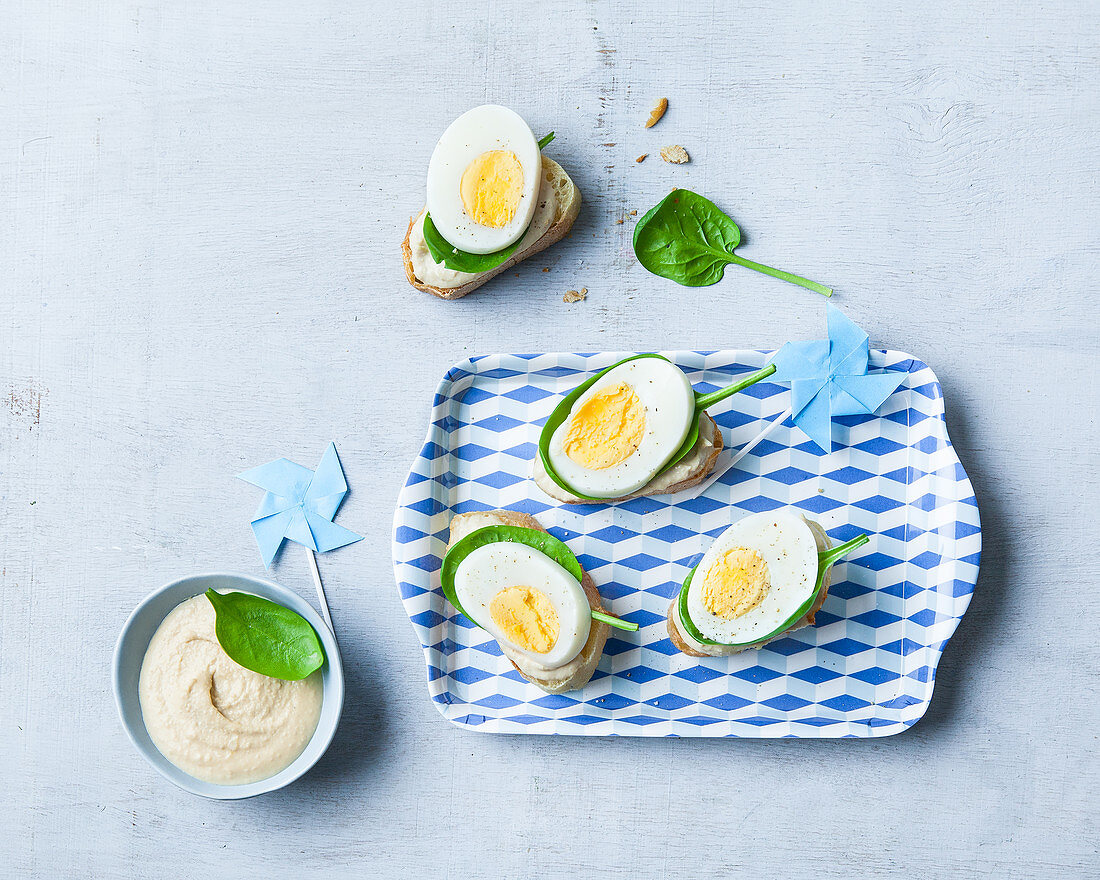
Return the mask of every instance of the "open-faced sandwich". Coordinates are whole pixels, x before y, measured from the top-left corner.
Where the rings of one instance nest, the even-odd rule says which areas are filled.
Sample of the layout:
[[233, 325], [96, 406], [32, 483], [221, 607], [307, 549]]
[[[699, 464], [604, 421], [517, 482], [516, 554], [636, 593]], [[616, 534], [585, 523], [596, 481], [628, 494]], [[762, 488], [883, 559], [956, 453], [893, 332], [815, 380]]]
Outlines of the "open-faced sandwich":
[[812, 624], [827, 595], [830, 580], [829, 569], [838, 559], [869, 540], [864, 534], [833, 548], [822, 526], [794, 512], [779, 510], [751, 515], [731, 525], [714, 542], [698, 565], [690, 572], [668, 610], [667, 627], [672, 642], [680, 651], [693, 656], [728, 656], [750, 648], [757, 648], [794, 630]]
[[410, 223], [402, 248], [407, 279], [414, 287], [448, 300], [463, 297], [508, 268], [556, 243], [569, 232], [580, 210], [581, 194], [563, 168], [541, 154], [553, 133], [538, 141], [524, 120], [512, 110], [498, 105], [482, 105], [462, 114], [447, 128], [433, 152], [428, 169], [426, 206]]
[[543, 690], [553, 694], [581, 688], [589, 681], [599, 661], [611, 626], [636, 631], [638, 626], [607, 615], [595, 584], [566, 545], [544, 530], [532, 516], [512, 511], [497, 510], [456, 515], [450, 522], [450, 542], [441, 567], [441, 586], [448, 600], [473, 623], [490, 633], [520, 674]]
[[541, 430], [538, 452], [533, 463], [533, 479], [544, 493], [564, 503], [580, 503], [622, 501], [642, 496], [674, 493], [702, 482], [714, 467], [724, 443], [720, 429], [705, 409], [773, 373], [776, 367], [768, 366], [743, 378], [729, 386], [706, 394], [696, 393], [682, 370], [659, 354], [641, 354], [616, 363], [580, 385], [559, 403]]

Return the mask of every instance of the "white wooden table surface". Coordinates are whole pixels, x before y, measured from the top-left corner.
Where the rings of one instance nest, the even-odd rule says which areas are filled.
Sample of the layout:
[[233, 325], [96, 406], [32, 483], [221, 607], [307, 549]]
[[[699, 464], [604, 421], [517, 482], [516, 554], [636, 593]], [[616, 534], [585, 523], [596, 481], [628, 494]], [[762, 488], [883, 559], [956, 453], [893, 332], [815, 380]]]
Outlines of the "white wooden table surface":
[[[1098, 876], [1098, 662], [1097, 247], [1100, 16], [1094, 1], [984, 4], [562, 3], [551, 12], [528, 4], [281, 3], [244, 12], [220, 1], [157, 5], [48, 0], [5, 5], [0, 26], [0, 809], [0, 877], [501, 876]], [[486, 736], [449, 727], [427, 699], [421, 653], [394, 586], [389, 547], [393, 503], [423, 436], [433, 390], [450, 364], [474, 352], [767, 346], [822, 335], [824, 302], [814, 294], [732, 266], [720, 286], [692, 291], [646, 274], [629, 249], [633, 218], [677, 184], [711, 195], [744, 225], [747, 255], [836, 286], [835, 301], [882, 345], [914, 352], [939, 372], [952, 436], [978, 493], [984, 529], [983, 572], [969, 612], [946, 651], [929, 714], [906, 735], [874, 741], [665, 741]], [[248, 802], [213, 803], [179, 792], [147, 766], [126, 740], [109, 693], [110, 652], [125, 616], [150, 589], [181, 574], [224, 567], [263, 573], [248, 523], [258, 495], [233, 474], [283, 454], [312, 467], [331, 438], [337, 441], [352, 490], [338, 520], [367, 538], [321, 559], [350, 682], [343, 722], [327, 757], [295, 786]], [[580, 183], [586, 202], [571, 239], [461, 302], [439, 302], [406, 286], [396, 246], [421, 202], [427, 159], [442, 128], [463, 109], [492, 100], [558, 136], [549, 151]], [[310, 596], [304, 553], [288, 551], [273, 576]], [[692, 164], [674, 168], [652, 155], [671, 142], [688, 148]], [[665, 121], [648, 132], [641, 124], [657, 96], [671, 101]], [[589, 301], [565, 306], [564, 290], [585, 286]]]

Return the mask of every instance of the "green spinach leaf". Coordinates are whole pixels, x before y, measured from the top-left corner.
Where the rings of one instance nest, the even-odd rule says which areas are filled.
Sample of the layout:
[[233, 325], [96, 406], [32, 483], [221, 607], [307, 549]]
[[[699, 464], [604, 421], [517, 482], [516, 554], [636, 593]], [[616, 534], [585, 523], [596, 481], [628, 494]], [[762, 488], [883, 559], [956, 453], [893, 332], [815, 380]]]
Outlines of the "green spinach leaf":
[[803, 277], [742, 258], [733, 252], [740, 245], [741, 233], [736, 223], [709, 200], [691, 191], [676, 189], [641, 218], [636, 225], [633, 238], [634, 251], [640, 263], [651, 272], [686, 286], [709, 286], [721, 280], [726, 264], [734, 263], [829, 296], [833, 289]]
[[[444, 594], [451, 604], [473, 623], [482, 626], [459, 603], [454, 583], [456, 573], [460, 565], [474, 550], [491, 543], [506, 542], [522, 543], [542, 553], [565, 569], [578, 583], [582, 581], [583, 571], [579, 562], [568, 546], [547, 532], [518, 526], [492, 525], [475, 530], [452, 545], [444, 557], [440, 574], [441, 584]], [[594, 619], [625, 630], [636, 631], [639, 625], [624, 621], [602, 612], [591, 610], [591, 615]]]
[[323, 649], [316, 633], [308, 621], [290, 609], [261, 597], [241, 592], [219, 593], [210, 588], [205, 594], [214, 608], [216, 617], [215, 628], [216, 637], [228, 656], [241, 666], [263, 675], [284, 680], [302, 680], [322, 666], [325, 658]]
[[425, 241], [433, 259], [438, 263], [444, 263], [446, 267], [454, 271], [478, 274], [492, 270], [508, 260], [515, 252], [523, 238], [523, 236], [507, 248], [488, 254], [472, 254], [453, 247], [440, 233], [431, 218], [430, 214], [425, 214], [423, 230]]

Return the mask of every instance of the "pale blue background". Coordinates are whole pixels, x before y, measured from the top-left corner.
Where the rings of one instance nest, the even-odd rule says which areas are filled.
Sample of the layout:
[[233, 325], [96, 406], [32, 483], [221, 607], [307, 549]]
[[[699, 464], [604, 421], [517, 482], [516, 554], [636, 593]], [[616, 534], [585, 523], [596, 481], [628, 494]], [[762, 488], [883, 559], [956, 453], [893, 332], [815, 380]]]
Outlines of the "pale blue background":
[[[1095, 876], [1098, 706], [1096, 476], [1098, 23], [1095, 1], [910, 4], [564, 2], [545, 12], [531, 4], [147, 3], [47, 0], [7, 4], [0, 16], [0, 808], [0, 876], [247, 876], [284, 870], [300, 876], [960, 876]], [[692, 292], [646, 275], [628, 247], [634, 219], [677, 184], [711, 195], [744, 225], [744, 255], [836, 286], [836, 301], [880, 345], [921, 356], [943, 381], [950, 431], [978, 493], [985, 532], [984, 570], [970, 611], [947, 650], [929, 715], [904, 736], [868, 742], [689, 742], [486, 737], [446, 726], [426, 697], [420, 650], [395, 589], [388, 548], [393, 503], [423, 436], [433, 388], [451, 363], [484, 351], [764, 348], [821, 335], [823, 304], [814, 294], [734, 267], [720, 286]], [[248, 523], [258, 498], [233, 475], [283, 454], [309, 467], [335, 438], [352, 490], [337, 520], [368, 537], [321, 560], [349, 675], [347, 712], [332, 749], [312, 773], [280, 794], [219, 805], [186, 796], [152, 772], [126, 739], [110, 701], [109, 654], [125, 616], [152, 587], [192, 570], [262, 567]], [[421, 203], [427, 157], [446, 121], [485, 100], [515, 106], [538, 132], [557, 131], [550, 153], [574, 175], [587, 200], [571, 239], [461, 302], [439, 302], [405, 285], [396, 247]], [[307, 562], [300, 551], [278, 562], [273, 577], [309, 595]], [[655, 158], [667, 143], [686, 146], [693, 163], [675, 168]], [[658, 128], [641, 128], [655, 98], [671, 102]], [[589, 300], [567, 307], [561, 294], [584, 285]]]

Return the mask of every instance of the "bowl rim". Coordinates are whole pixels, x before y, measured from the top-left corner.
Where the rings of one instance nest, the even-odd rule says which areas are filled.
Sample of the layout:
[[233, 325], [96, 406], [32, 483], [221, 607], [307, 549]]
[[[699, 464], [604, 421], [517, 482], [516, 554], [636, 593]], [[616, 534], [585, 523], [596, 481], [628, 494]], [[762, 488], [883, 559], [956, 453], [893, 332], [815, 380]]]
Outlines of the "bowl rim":
[[[192, 794], [215, 800], [245, 799], [284, 788], [308, 772], [326, 752], [334, 737], [342, 715], [345, 687], [341, 654], [334, 634], [311, 604], [297, 593], [271, 580], [239, 571], [217, 570], [190, 574], [175, 578], [149, 593], [131, 611], [121, 629], [114, 648], [112, 660], [112, 688], [117, 712], [128, 738], [138, 752], [158, 773], [178, 787]], [[237, 588], [246, 591], [248, 583], [267, 591], [272, 595], [257, 594], [283, 604], [305, 617], [318, 634], [325, 651], [326, 661], [322, 669], [322, 717], [327, 704], [334, 700], [336, 705], [332, 720], [323, 730], [321, 721], [300, 755], [285, 768], [267, 778], [238, 785], [227, 785], [205, 782], [176, 767], [152, 744], [156, 756], [150, 754], [148, 745], [140, 741], [124, 709], [131, 701], [123, 694], [122, 662], [132, 651], [124, 648], [127, 637], [152, 603], [171, 590], [196, 582], [195, 592], [182, 598], [164, 612], [164, 616], [188, 598], [204, 593], [209, 584], [199, 589], [197, 584], [212, 579], [237, 580]], [[172, 774], [160, 761], [170, 766], [179, 776]], [[159, 620], [149, 636], [159, 628]]]

